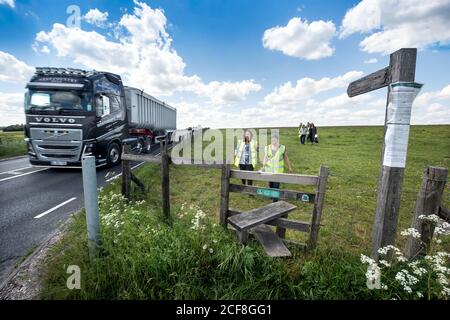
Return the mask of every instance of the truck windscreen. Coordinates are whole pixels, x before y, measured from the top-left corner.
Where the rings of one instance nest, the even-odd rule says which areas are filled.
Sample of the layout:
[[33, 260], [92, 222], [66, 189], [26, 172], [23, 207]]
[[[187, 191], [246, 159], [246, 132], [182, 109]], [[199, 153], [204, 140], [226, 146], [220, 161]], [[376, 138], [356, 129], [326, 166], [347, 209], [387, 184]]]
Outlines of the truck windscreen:
[[68, 91], [66, 90], [30, 90], [26, 93], [25, 100], [25, 106], [26, 110], [62, 110], [85, 111], [93, 111], [93, 108], [91, 104], [91, 95], [85, 92], [73, 90]]

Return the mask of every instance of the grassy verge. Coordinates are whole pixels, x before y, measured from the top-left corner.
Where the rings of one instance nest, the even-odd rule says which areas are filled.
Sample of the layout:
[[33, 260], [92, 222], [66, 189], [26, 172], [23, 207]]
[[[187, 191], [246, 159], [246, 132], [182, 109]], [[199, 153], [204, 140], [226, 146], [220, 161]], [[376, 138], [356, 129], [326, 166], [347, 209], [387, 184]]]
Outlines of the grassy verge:
[[[257, 243], [241, 246], [236, 243], [231, 233], [216, 226], [219, 203], [220, 171], [212, 169], [208, 170], [183, 166], [170, 166], [172, 218], [168, 226], [161, 218], [160, 199], [160, 171], [157, 165], [147, 164], [136, 172], [149, 188], [150, 192], [135, 199], [144, 201], [125, 204], [118, 194], [119, 186], [117, 182], [105, 188], [101, 193], [102, 244], [100, 258], [88, 263], [84, 215], [77, 215], [62, 241], [53, 248], [41, 275], [44, 282], [43, 298], [107, 299], [111, 298], [166, 299], [259, 299], [370, 299], [413, 298], [399, 289], [399, 284], [390, 283], [388, 290], [367, 290], [365, 274], [367, 267], [360, 263], [360, 253], [369, 253], [375, 205], [382, 132], [381, 127], [350, 127], [346, 128], [320, 128], [320, 145], [299, 145], [295, 129], [281, 129], [281, 140], [287, 147], [296, 173], [316, 174], [321, 163], [328, 165], [331, 170], [317, 250], [308, 253], [292, 247], [294, 257], [290, 259], [273, 259], [266, 257]], [[424, 165], [448, 166], [450, 161], [450, 126], [417, 126], [412, 127], [400, 214], [399, 230], [409, 227]], [[245, 210], [265, 204], [271, 200], [232, 194], [229, 207]], [[80, 266], [82, 273], [82, 290], [67, 290], [65, 267], [74, 264]], [[302, 205], [290, 216], [302, 220], [309, 220], [311, 205]], [[303, 233], [288, 232], [287, 237], [305, 241]], [[444, 194], [444, 205], [449, 207], [449, 189]], [[398, 243], [401, 248], [405, 241], [399, 234]], [[448, 249], [449, 241], [441, 245]], [[289, 189], [300, 189], [297, 185]]]
[[1, 142], [0, 145], [0, 159], [14, 156], [25, 155], [26, 153], [26, 145], [24, 141], [24, 135], [22, 131], [16, 132], [6, 132], [0, 131], [0, 138]]

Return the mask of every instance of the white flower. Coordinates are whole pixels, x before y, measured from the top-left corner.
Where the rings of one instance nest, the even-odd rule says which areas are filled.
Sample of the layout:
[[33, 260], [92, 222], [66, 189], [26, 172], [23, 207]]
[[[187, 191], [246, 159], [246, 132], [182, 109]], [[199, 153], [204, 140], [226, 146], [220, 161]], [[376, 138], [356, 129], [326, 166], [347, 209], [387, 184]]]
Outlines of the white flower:
[[416, 239], [420, 239], [421, 238], [421, 234], [414, 228], [410, 228], [403, 230], [401, 233], [402, 236], [410, 236]]
[[204, 244], [202, 248], [204, 249], [202, 250], [206, 250], [208, 247], [208, 246], [206, 243], [205, 246]]
[[450, 288], [444, 287], [442, 291], [441, 290], [441, 294], [448, 296], [450, 296]]
[[212, 249], [214, 248], [209, 248], [209, 252], [212, 254], [214, 250]]
[[389, 263], [385, 260], [380, 260], [379, 263], [387, 267], [389, 267], [392, 265]]
[[431, 215], [420, 215], [418, 218], [422, 220], [436, 223], [438, 223], [442, 220], [437, 215], [433, 214]]

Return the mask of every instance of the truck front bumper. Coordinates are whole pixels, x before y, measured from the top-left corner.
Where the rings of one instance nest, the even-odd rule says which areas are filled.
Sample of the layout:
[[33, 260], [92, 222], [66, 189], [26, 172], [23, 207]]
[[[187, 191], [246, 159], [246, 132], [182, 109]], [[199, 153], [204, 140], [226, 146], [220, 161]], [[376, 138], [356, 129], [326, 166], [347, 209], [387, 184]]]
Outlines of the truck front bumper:
[[28, 146], [28, 152], [30, 163], [31, 165], [40, 167], [65, 168], [81, 168], [81, 158], [84, 156], [96, 155], [96, 166], [98, 167], [106, 165], [107, 163], [106, 159], [95, 153], [96, 144], [95, 141], [86, 141], [82, 142], [82, 150], [79, 154], [75, 159], [71, 158], [57, 157], [55, 156], [50, 158], [42, 155], [42, 151], [38, 150], [39, 154], [36, 153], [35, 146], [30, 139], [26, 139]]

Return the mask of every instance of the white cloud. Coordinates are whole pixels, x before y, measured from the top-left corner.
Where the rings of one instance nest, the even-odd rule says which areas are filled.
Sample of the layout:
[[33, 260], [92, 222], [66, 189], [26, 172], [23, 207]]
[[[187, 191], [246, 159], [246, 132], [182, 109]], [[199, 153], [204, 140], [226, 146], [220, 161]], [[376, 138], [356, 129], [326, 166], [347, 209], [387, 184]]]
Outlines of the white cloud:
[[25, 119], [23, 108], [24, 94], [22, 93], [8, 93], [0, 92], [0, 105], [1, 121], [1, 125], [5, 125], [18, 124], [24, 123]]
[[96, 8], [92, 9], [91, 9], [83, 16], [83, 20], [87, 22], [96, 26], [103, 26], [106, 21], [107, 21], [108, 17], [108, 12], [102, 12]]
[[311, 97], [321, 92], [327, 91], [332, 89], [346, 87], [350, 82], [360, 78], [364, 73], [360, 71], [350, 71], [343, 75], [332, 78], [325, 77], [318, 80], [310, 78], [303, 78], [297, 81], [296, 85], [294, 87], [290, 81], [276, 88], [264, 98], [264, 105], [283, 105], [296, 104], [301, 102], [304, 103]]
[[226, 103], [245, 101], [247, 96], [252, 92], [260, 91], [262, 87], [260, 84], [255, 83], [253, 79], [249, 80], [245, 80], [240, 82], [224, 82], [212, 81], [205, 85], [199, 85], [196, 91], [199, 95], [201, 95], [209, 97], [212, 103], [219, 105]]
[[[318, 102], [318, 106], [325, 108], [334, 108], [343, 107], [356, 106], [361, 104], [365, 102], [369, 102], [373, 97], [369, 94], [361, 95], [351, 98], [348, 97], [347, 93], [343, 93], [341, 94], [327, 99], [319, 103]], [[311, 103], [310, 102], [310, 106], [315, 104]]]
[[134, 52], [132, 48], [122, 44], [108, 41], [103, 35], [93, 31], [88, 32], [77, 28], [69, 28], [59, 23], [55, 23], [51, 31], [47, 32], [41, 31], [36, 36], [36, 40], [41, 43], [49, 43], [56, 49], [57, 55], [63, 57], [68, 56], [73, 58], [75, 62], [94, 69], [100, 70], [104, 69], [119, 73], [127, 71], [127, 64], [131, 67], [138, 62], [137, 52]]
[[433, 103], [427, 108], [427, 112], [436, 112], [436, 111], [438, 112], [444, 110], [444, 106], [442, 104], [438, 103]]
[[372, 58], [365, 60], [364, 63], [367, 64], [373, 64], [378, 62], [378, 59], [374, 58]]
[[48, 46], [44, 45], [44, 47], [43, 45], [40, 51], [42, 53], [46, 53], [46, 54], [50, 53], [50, 48], [49, 50]]
[[440, 90], [425, 92], [418, 95], [413, 104], [412, 111], [412, 118], [411, 122], [414, 124], [450, 124], [450, 84]]
[[172, 46], [172, 39], [166, 30], [167, 20], [162, 9], [153, 9], [146, 4], [136, 1], [133, 13], [124, 13], [117, 25], [120, 30], [116, 30], [117, 41], [113, 41], [94, 31], [86, 31], [76, 28], [69, 28], [61, 24], [55, 23], [49, 32], [41, 31], [36, 36], [36, 42], [43, 44], [49, 44], [55, 48], [58, 56], [71, 58], [76, 63], [86, 68], [90, 68], [118, 73], [123, 76], [125, 84], [143, 89], [153, 95], [171, 95], [177, 91], [184, 91], [193, 92], [199, 95], [208, 97], [215, 103], [224, 103], [244, 100], [249, 93], [260, 90], [260, 86], [251, 80], [247, 80], [235, 82], [223, 82], [215, 81], [205, 84], [198, 75], [185, 75], [186, 64]]
[[20, 84], [28, 80], [34, 72], [35, 69], [24, 62], [19, 60], [14, 56], [6, 52], [0, 51], [0, 82], [16, 83]]
[[12, 8], [16, 7], [15, 6], [15, 0], [0, 0], [0, 5], [4, 4], [10, 6]]
[[434, 103], [446, 103], [449, 109], [450, 107], [450, 84], [440, 90], [427, 92], [422, 93], [418, 95], [414, 102], [414, 106], [417, 108], [425, 108], [429, 106]]
[[411, 0], [363, 0], [354, 7], [348, 10], [342, 22], [340, 37], [343, 38], [355, 33], [372, 33], [363, 39], [360, 44], [362, 50], [371, 53], [377, 52], [385, 54], [389, 54], [401, 48], [408, 47], [415, 47], [423, 49], [432, 45], [445, 45], [450, 43], [450, 0], [437, 0], [433, 1]]
[[312, 21], [311, 23], [298, 17], [293, 17], [286, 26], [277, 26], [266, 30], [263, 35], [263, 46], [268, 49], [281, 51], [286, 55], [310, 60], [314, 60], [330, 56], [334, 53], [334, 48], [330, 46], [330, 42], [337, 32], [333, 21]]

